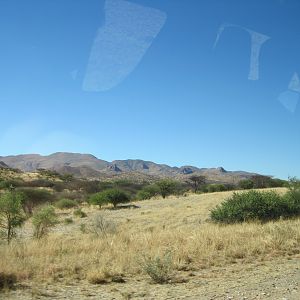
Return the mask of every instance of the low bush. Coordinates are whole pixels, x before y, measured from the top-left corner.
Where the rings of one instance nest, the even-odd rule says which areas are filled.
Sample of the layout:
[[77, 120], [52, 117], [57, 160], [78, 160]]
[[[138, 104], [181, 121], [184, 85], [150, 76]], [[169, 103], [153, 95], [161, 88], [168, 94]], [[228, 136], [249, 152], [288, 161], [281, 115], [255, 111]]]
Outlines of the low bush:
[[286, 218], [300, 215], [300, 191], [290, 191], [282, 197], [274, 191], [264, 191], [264, 192], [252, 190], [248, 192], [238, 193], [234, 193], [231, 197], [211, 211], [211, 219], [216, 222], [225, 223], [232, 223], [256, 220], [265, 221], [276, 220], [282, 217]]
[[152, 280], [156, 283], [162, 284], [170, 282], [172, 276], [173, 270], [173, 266], [172, 257], [170, 252], [166, 252], [165, 254], [160, 257], [160, 256], [153, 257], [149, 257], [144, 259], [143, 267], [145, 272], [150, 276]]
[[77, 209], [76, 209], [73, 214], [74, 214], [74, 216], [78, 217], [83, 218], [87, 217], [87, 215], [84, 211], [83, 212], [81, 208]]
[[54, 208], [51, 206], [46, 206], [35, 212], [32, 218], [32, 223], [34, 227], [34, 237], [39, 238], [37, 239], [41, 238], [47, 234], [50, 228], [55, 226], [58, 222], [56, 214]]
[[60, 209], [67, 209], [77, 207], [78, 205], [76, 201], [69, 199], [62, 199], [60, 200], [55, 203], [55, 207], [59, 208]]

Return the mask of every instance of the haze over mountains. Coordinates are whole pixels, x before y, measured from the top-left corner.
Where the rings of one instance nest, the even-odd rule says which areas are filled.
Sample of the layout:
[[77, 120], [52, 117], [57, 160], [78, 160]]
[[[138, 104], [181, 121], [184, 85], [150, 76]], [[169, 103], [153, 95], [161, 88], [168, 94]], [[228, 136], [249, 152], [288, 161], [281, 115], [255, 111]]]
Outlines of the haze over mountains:
[[136, 159], [121, 160], [117, 160], [110, 162], [100, 159], [90, 154], [68, 153], [60, 152], [45, 156], [34, 154], [0, 157], [0, 162], [5, 166], [18, 169], [25, 172], [33, 172], [39, 169], [45, 169], [54, 170], [61, 173], [70, 173], [77, 177], [95, 178], [108, 177], [136, 175], [142, 178], [147, 177], [168, 177], [180, 179], [196, 174], [203, 175], [208, 179], [213, 181], [232, 182], [251, 177], [255, 174], [242, 171], [226, 171], [223, 167], [215, 168], [200, 168], [192, 166], [173, 167], [163, 164], [158, 164], [153, 162]]

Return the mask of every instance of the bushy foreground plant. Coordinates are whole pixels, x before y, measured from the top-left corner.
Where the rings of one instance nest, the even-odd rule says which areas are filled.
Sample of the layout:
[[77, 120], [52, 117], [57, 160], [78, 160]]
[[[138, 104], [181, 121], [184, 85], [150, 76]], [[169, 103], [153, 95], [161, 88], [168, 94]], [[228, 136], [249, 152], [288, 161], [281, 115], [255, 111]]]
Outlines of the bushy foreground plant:
[[35, 212], [32, 218], [32, 223], [34, 227], [34, 237], [38, 238], [38, 239], [43, 237], [44, 236], [48, 233], [50, 228], [55, 226], [58, 222], [56, 213], [53, 206], [46, 206]]
[[167, 283], [170, 281], [173, 271], [173, 264], [172, 257], [171, 253], [168, 251], [161, 256], [152, 257], [148, 257], [144, 259], [143, 267], [145, 272], [150, 276], [152, 280], [156, 283], [162, 284]]
[[252, 191], [240, 193], [234, 193], [231, 197], [211, 211], [211, 219], [216, 222], [225, 223], [232, 223], [256, 220], [265, 221], [276, 220], [282, 217], [286, 218], [298, 216], [300, 215], [300, 191], [290, 191], [282, 197], [274, 191], [256, 191], [252, 190]]

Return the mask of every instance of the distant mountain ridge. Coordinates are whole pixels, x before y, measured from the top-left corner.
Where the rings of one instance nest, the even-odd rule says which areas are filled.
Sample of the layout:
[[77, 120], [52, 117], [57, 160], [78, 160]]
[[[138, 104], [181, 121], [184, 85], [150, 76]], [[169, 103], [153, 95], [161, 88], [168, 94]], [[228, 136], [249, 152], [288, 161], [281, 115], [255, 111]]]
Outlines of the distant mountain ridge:
[[196, 174], [206, 176], [210, 181], [230, 182], [251, 177], [254, 173], [239, 171], [226, 171], [223, 167], [215, 168], [200, 168], [193, 166], [172, 167], [165, 164], [158, 164], [150, 161], [146, 161], [138, 159], [116, 160], [109, 162], [98, 158], [90, 154], [58, 152], [47, 156], [43, 156], [38, 154], [31, 154], [11, 156], [0, 156], [0, 161], [6, 166], [26, 172], [33, 172], [39, 169], [45, 169], [54, 170], [61, 173], [70, 173], [77, 177], [95, 178], [102, 177], [111, 177], [125, 175], [141, 175], [155, 177], [168, 177], [182, 179]]

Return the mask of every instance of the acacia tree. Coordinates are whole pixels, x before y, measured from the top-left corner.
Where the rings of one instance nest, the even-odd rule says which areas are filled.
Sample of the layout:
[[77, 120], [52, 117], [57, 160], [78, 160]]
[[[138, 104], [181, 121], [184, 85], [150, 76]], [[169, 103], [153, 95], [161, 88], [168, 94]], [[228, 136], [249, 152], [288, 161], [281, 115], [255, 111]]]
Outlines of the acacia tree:
[[90, 199], [90, 203], [92, 204], [101, 206], [107, 203], [110, 203], [116, 208], [118, 204], [131, 202], [130, 201], [130, 199], [126, 193], [118, 189], [109, 189], [102, 192], [92, 195]]
[[0, 228], [5, 234], [8, 244], [16, 233], [15, 231], [17, 227], [21, 227], [25, 220], [25, 218], [22, 212], [22, 205], [23, 197], [22, 193], [19, 193], [13, 190], [5, 193], [0, 196]]
[[206, 183], [206, 177], [202, 175], [194, 175], [190, 177], [189, 176], [189, 181], [188, 181], [192, 186], [193, 189], [195, 193], [199, 190], [200, 187]]

